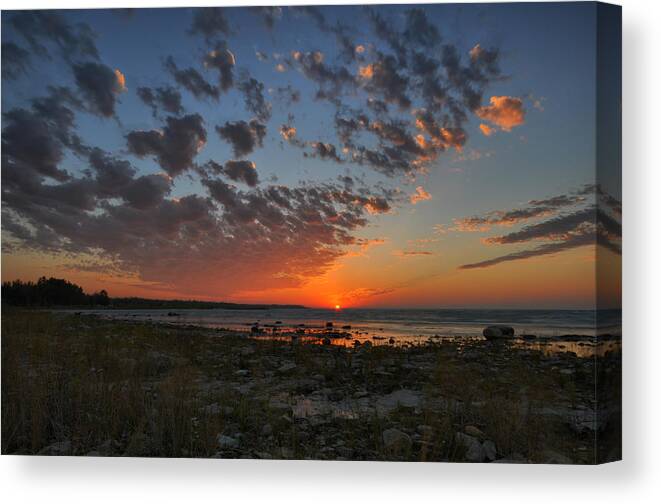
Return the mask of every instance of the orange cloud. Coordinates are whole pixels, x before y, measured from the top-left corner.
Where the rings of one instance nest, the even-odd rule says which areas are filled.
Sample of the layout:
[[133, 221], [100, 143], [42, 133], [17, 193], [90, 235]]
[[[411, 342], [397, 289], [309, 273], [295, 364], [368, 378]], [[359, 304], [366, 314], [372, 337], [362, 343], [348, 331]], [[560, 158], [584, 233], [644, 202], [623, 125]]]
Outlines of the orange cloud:
[[374, 66], [371, 64], [361, 67], [359, 67], [359, 73], [360, 77], [361, 77], [368, 80], [372, 78], [374, 74]]
[[520, 98], [505, 96], [492, 96], [490, 99], [490, 105], [479, 107], [476, 111], [476, 115], [482, 119], [490, 122], [498, 126], [504, 131], [511, 131], [512, 128], [523, 124], [525, 119], [525, 110], [523, 107], [523, 102]]
[[365, 52], [365, 48], [364, 46], [359, 44], [355, 47], [355, 51], [357, 54], [361, 54]]
[[284, 64], [280, 63], [279, 63], [275, 66], [275, 70], [278, 72], [283, 73], [287, 71], [287, 70]]
[[124, 75], [119, 69], [115, 69], [114, 71], [116, 79], [117, 85], [116, 92], [119, 93], [124, 92], [127, 90], [126, 85], [126, 80]]
[[431, 256], [435, 254], [433, 252], [421, 250], [422, 251], [410, 250], [398, 250], [393, 252], [393, 255], [403, 258], [407, 258], [419, 256]]
[[296, 137], [297, 131], [295, 127], [286, 125], [282, 125], [280, 129], [280, 133], [283, 138], [287, 141], [290, 141]]
[[410, 202], [414, 205], [422, 201], [431, 200], [433, 196], [427, 192], [422, 186], [418, 186], [415, 193], [410, 196]]
[[478, 126], [483, 134], [488, 137], [495, 133], [495, 129], [492, 128], [486, 124], [483, 123]]

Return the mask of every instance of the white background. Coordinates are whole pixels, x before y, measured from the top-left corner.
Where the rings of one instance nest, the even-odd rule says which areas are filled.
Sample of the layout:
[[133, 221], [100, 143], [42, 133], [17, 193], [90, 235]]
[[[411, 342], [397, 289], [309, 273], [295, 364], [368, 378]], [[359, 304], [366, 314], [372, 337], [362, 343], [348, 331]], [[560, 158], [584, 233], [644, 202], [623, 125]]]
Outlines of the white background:
[[[659, 106], [661, 43], [661, 1], [624, 0], [623, 55], [624, 208], [624, 461], [597, 467], [323, 462], [68, 458], [0, 456], [0, 496], [7, 502], [77, 502], [114, 503], [119, 500], [146, 503], [233, 501], [336, 503], [359, 501], [368, 504], [386, 502], [439, 502], [444, 501], [494, 503], [503, 502], [547, 503], [583, 502], [616, 503], [661, 502], [661, 421], [659, 409], [661, 317], [659, 264], [661, 244], [660, 239], [661, 166], [658, 153], [661, 146], [661, 117]], [[251, 2], [135, 0], [22, 0], [0, 0], [1, 9], [31, 8], [160, 6], [246, 4]], [[275, 4], [284, 2], [261, 0], [253, 4]], [[306, 3], [292, 0], [284, 4]]]

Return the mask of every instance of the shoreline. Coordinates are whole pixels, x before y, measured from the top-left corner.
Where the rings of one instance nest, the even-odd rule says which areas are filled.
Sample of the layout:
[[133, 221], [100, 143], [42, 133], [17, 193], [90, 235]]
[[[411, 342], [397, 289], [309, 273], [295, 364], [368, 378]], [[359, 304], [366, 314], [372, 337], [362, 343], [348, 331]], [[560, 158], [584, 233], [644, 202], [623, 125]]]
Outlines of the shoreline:
[[[251, 458], [304, 458], [338, 460], [418, 460], [483, 462], [592, 463], [618, 457], [617, 447], [608, 445], [609, 433], [617, 422], [617, 414], [602, 404], [597, 412], [594, 394], [596, 373], [605, 368], [616, 378], [619, 357], [610, 351], [597, 360], [566, 351], [549, 355], [532, 348], [492, 342], [443, 340], [403, 346], [365, 342], [352, 346], [311, 344], [299, 338], [272, 339], [228, 332], [217, 338], [218, 331], [194, 327], [42, 313], [6, 312], [2, 316], [3, 401], [2, 452], [15, 454]], [[605, 437], [606, 448], [594, 446], [595, 434]], [[44, 402], [22, 403], [21, 397], [44, 397]]]

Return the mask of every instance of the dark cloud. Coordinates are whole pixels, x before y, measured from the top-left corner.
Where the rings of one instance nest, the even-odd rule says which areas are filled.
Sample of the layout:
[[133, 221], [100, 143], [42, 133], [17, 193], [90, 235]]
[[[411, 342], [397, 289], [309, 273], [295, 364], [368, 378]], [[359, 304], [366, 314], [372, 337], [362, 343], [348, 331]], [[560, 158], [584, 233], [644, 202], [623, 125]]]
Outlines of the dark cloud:
[[194, 96], [199, 99], [211, 98], [218, 101], [220, 94], [220, 89], [207, 81], [198, 71], [191, 67], [184, 69], [179, 69], [171, 56], [168, 56], [164, 63], [164, 67], [173, 77], [178, 84], [188, 90]]
[[490, 237], [484, 240], [485, 244], [493, 246], [504, 246], [520, 244], [546, 242], [536, 247], [505, 254], [486, 260], [460, 266], [460, 269], [471, 269], [488, 267], [505, 262], [552, 254], [587, 245], [600, 245], [617, 254], [621, 254], [621, 242], [622, 232], [621, 223], [613, 216], [596, 207], [593, 203], [582, 196], [594, 190], [594, 186], [567, 194], [539, 200], [530, 200], [530, 207], [503, 212], [490, 212], [486, 217], [475, 217], [455, 221], [455, 227], [449, 230], [476, 230], [487, 231], [492, 224], [510, 226], [532, 218], [548, 217], [562, 208], [571, 208], [571, 210], [504, 235]]
[[76, 83], [84, 98], [90, 111], [91, 112], [104, 117], [112, 117], [115, 113], [115, 107], [117, 96], [125, 90], [125, 86], [124, 77], [119, 70], [114, 70], [104, 64], [90, 62], [86, 63], [73, 65], [73, 71]]
[[242, 157], [253, 152], [254, 148], [263, 146], [263, 140], [266, 134], [266, 126], [256, 120], [252, 120], [249, 122], [243, 121], [231, 122], [227, 122], [222, 126], [216, 126], [216, 130], [220, 137], [232, 145], [235, 157]]
[[165, 126], [161, 130], [139, 131], [132, 131], [127, 136], [127, 144], [130, 152], [140, 157], [153, 156], [167, 173], [174, 177], [193, 166], [193, 159], [206, 143], [207, 138], [202, 117], [198, 114], [190, 114], [180, 118], [174, 117], [167, 117]]
[[160, 110], [173, 114], [178, 115], [184, 111], [181, 102], [181, 94], [175, 88], [167, 86], [154, 88], [146, 87], [139, 87], [136, 91], [139, 98], [148, 106], [152, 109], [153, 116], [157, 117]]
[[406, 49], [403, 43], [403, 38], [397, 29], [396, 29], [382, 16], [372, 7], [365, 7], [373, 29], [377, 37], [386, 42], [394, 53], [398, 60], [398, 63], [402, 66], [406, 66]]
[[329, 143], [317, 142], [313, 142], [309, 145], [313, 148], [312, 149], [311, 157], [317, 157], [326, 160], [332, 160], [339, 163], [345, 162], [340, 157], [337, 152], [335, 145]]
[[233, 53], [222, 44], [221, 44], [206, 54], [203, 61], [205, 68], [209, 68], [216, 69], [219, 73], [219, 86], [222, 91], [226, 91], [230, 89], [234, 82], [234, 67], [236, 63]]
[[369, 92], [382, 97], [386, 102], [394, 104], [403, 109], [408, 108], [411, 104], [411, 99], [407, 93], [409, 82], [408, 78], [405, 74], [397, 72], [401, 67], [394, 56], [390, 55], [379, 54], [378, 58], [375, 62], [360, 68], [360, 74], [363, 85]]
[[222, 173], [232, 180], [242, 182], [251, 187], [254, 187], [259, 184], [258, 174], [254, 162], [243, 160], [232, 160], [226, 162], [222, 169]]
[[263, 7], [252, 7], [250, 8], [253, 12], [261, 17], [264, 23], [268, 29], [272, 29], [275, 25], [276, 21], [280, 19], [282, 15], [282, 8], [277, 6], [268, 7], [267, 5]]
[[14, 108], [3, 114], [2, 146], [2, 162], [3, 174], [11, 178], [19, 177], [23, 180], [30, 180], [32, 172], [59, 181], [63, 181], [69, 179], [69, 174], [59, 167], [67, 148], [79, 155], [84, 155], [88, 150], [76, 132], [75, 117], [72, 107], [82, 107], [82, 103], [66, 88], [56, 88], [50, 87], [48, 96], [32, 99], [31, 108]]
[[131, 207], [142, 210], [156, 207], [161, 203], [166, 195], [170, 193], [171, 188], [171, 184], [167, 177], [157, 174], [152, 174], [139, 177], [128, 184], [124, 189], [122, 196]]
[[480, 262], [465, 264], [459, 267], [461, 270], [483, 268], [493, 266], [505, 262], [520, 260], [562, 252], [574, 248], [582, 246], [593, 245], [596, 243], [596, 236], [593, 234], [572, 235], [568, 240], [562, 242], [545, 244], [532, 249], [515, 252]]
[[22, 11], [15, 14], [10, 18], [10, 23], [14, 28], [26, 41], [34, 53], [46, 57], [51, 57], [48, 48], [44, 43], [53, 44], [58, 48], [61, 55], [67, 61], [83, 58], [90, 58], [98, 60], [99, 56], [95, 43], [95, 35], [91, 28], [86, 23], [79, 23], [72, 25], [61, 15], [54, 11]]
[[2, 43], [1, 49], [2, 57], [2, 80], [12, 80], [17, 78], [22, 74], [26, 74], [30, 66], [30, 56], [29, 52], [12, 42]]
[[406, 11], [406, 27], [403, 33], [403, 37], [407, 42], [419, 45], [430, 49], [440, 43], [441, 37], [436, 27], [429, 22], [425, 13], [421, 8], [415, 8]]
[[324, 99], [333, 100], [338, 98], [341, 94], [354, 88], [356, 84], [355, 78], [346, 67], [329, 65], [324, 62], [324, 54], [319, 51], [306, 52], [294, 51], [292, 54], [292, 60], [291, 64], [298, 68], [307, 78], [317, 83], [319, 87], [316, 96], [319, 99]]
[[519, 231], [514, 232], [501, 236], [492, 237], [487, 239], [485, 243], [494, 244], [508, 244], [519, 243], [534, 240], [553, 240], [562, 239], [568, 236], [571, 232], [575, 231], [584, 224], [593, 225], [596, 221], [596, 212], [594, 208], [588, 208], [576, 212], [552, 218], [540, 223], [524, 227]]
[[207, 7], [203, 8], [197, 8], [193, 10], [193, 21], [189, 32], [194, 35], [198, 34], [203, 36], [208, 43], [218, 39], [219, 36], [225, 36], [230, 34], [230, 30], [229, 23], [224, 14], [225, 9], [217, 7]]
[[294, 103], [298, 103], [301, 97], [300, 93], [301, 92], [294, 88], [290, 85], [285, 86], [276, 88], [276, 95], [277, 99], [281, 101], [285, 106], [290, 106]]
[[271, 104], [264, 98], [264, 84], [251, 77], [246, 77], [243, 81], [239, 83], [237, 87], [244, 97], [246, 109], [253, 113], [261, 122], [267, 122], [271, 116]]

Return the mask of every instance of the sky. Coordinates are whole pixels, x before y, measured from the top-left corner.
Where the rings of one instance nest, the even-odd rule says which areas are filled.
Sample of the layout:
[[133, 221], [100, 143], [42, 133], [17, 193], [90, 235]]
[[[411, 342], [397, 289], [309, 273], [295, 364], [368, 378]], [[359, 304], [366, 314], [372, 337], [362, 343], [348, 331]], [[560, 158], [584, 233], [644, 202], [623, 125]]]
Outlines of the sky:
[[[619, 146], [619, 66], [598, 76], [610, 107], [605, 115], [597, 110], [597, 10], [593, 3], [375, 6], [33, 11], [2, 12], [2, 281], [52, 276], [68, 278], [90, 291], [105, 288], [111, 295], [299, 304], [322, 307], [463, 307], [594, 308], [598, 257], [609, 267], [599, 269], [601, 306], [618, 305], [620, 292], [621, 216], [619, 163], [597, 158], [596, 145]], [[597, 117], [607, 124], [597, 136]]]

